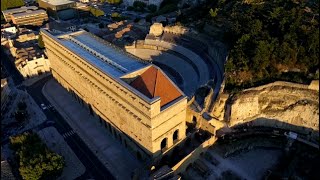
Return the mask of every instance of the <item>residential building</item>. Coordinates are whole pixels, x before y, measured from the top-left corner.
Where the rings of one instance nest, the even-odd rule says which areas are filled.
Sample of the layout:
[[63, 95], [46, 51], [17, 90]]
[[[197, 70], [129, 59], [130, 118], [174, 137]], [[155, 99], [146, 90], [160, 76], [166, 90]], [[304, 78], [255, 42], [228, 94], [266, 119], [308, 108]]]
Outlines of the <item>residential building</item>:
[[13, 27], [2, 28], [1, 31], [1, 41], [7, 41], [8, 39], [12, 39], [16, 37], [17, 35], [17, 31], [16, 27], [13, 26]]
[[48, 20], [48, 17], [46, 11], [39, 9], [35, 6], [29, 6], [27, 7], [23, 6], [23, 7], [6, 10], [2, 11], [3, 14], [6, 21], [7, 22], [11, 22], [12, 20], [12, 23], [19, 26], [22, 25], [29, 25], [40, 26], [44, 23], [43, 22]]
[[175, 85], [161, 69], [133, 56], [96, 36], [83, 30], [67, 34], [54, 36], [47, 30], [41, 28], [41, 32], [50, 64], [53, 77], [65, 88], [80, 102], [85, 106], [92, 115], [126, 147], [134, 153], [138, 159], [155, 159], [160, 157], [170, 151], [186, 137], [186, 117], [187, 99], [183, 92]]
[[11, 27], [9, 27], [1, 29], [1, 31], [6, 33], [15, 34], [17, 33], [17, 28], [13, 26]]
[[8, 84], [8, 82], [6, 78], [2, 78], [4, 79], [1, 79], [1, 113], [4, 110], [9, 101], [10, 93], [11, 92], [10, 88]]
[[45, 27], [51, 31], [51, 32], [59, 34], [64, 33], [68, 33], [73, 32], [77, 30], [77, 26], [73, 24], [65, 22], [57, 23], [59, 22], [52, 21], [54, 22], [50, 22], [45, 25]]
[[76, 7], [76, 3], [75, 1], [65, 0], [40, 0], [38, 1], [39, 7], [46, 9], [48, 14], [52, 17], [56, 19], [60, 19], [64, 20], [71, 19], [75, 17], [75, 12], [74, 7]]
[[[18, 55], [19, 57], [15, 62], [16, 67], [24, 78], [26, 79], [30, 78], [46, 73], [50, 72], [50, 63], [48, 59], [42, 54], [41, 57], [34, 56], [31, 54], [34, 54], [35, 50], [32, 48], [28, 48], [30, 49], [19, 49], [18, 51]], [[31, 51], [32, 53], [29, 52]]]
[[89, 5], [82, 3], [77, 2], [76, 5], [77, 6], [73, 8], [76, 10], [76, 15], [78, 18], [82, 18], [90, 16], [91, 13], [90, 10], [91, 7]]
[[33, 11], [38, 10], [38, 7], [34, 6], [23, 6], [19, 8], [10, 9], [2, 11], [4, 18], [6, 22], [11, 22], [12, 20], [11, 21], [12, 16], [11, 15], [19, 13], [24, 13], [28, 11]]
[[11, 19], [13, 23], [14, 24], [19, 26], [24, 25], [42, 26], [42, 24], [46, 21], [48, 21], [48, 16], [45, 10], [40, 9], [40, 10], [31, 11], [27, 11], [27, 12], [13, 14], [11, 15]]
[[8, 44], [11, 55], [15, 58], [14, 63], [17, 69], [21, 74], [24, 78], [28, 78], [40, 75], [47, 72], [50, 72], [50, 65], [49, 61], [46, 57], [43, 50], [38, 45], [38, 35], [29, 32], [28, 34], [25, 34], [18, 36], [18, 38], [14, 40], [9, 40]]

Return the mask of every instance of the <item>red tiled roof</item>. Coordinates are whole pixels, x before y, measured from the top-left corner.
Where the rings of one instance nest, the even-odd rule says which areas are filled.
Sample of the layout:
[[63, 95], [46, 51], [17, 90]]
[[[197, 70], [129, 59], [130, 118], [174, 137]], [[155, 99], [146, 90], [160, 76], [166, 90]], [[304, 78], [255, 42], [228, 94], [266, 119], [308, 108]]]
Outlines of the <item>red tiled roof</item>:
[[151, 98], [158, 96], [162, 99], [160, 105], [161, 107], [176, 99], [182, 95], [179, 91], [174, 85], [168, 78], [168, 77], [164, 75], [162, 71], [158, 69], [153, 66], [152, 66], [134, 80], [130, 83], [130, 85], [148, 97]]

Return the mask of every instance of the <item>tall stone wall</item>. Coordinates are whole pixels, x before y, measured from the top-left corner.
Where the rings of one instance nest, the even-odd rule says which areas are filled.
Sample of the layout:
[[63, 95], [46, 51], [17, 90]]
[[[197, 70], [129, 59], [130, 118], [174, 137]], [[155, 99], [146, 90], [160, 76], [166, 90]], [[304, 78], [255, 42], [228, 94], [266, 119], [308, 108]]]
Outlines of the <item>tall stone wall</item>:
[[120, 133], [130, 137], [140, 148], [144, 153], [151, 157], [161, 156], [163, 152], [161, 148], [161, 141], [167, 138], [166, 148], [170, 148], [176, 145], [176, 142], [173, 142], [173, 135], [176, 131], [178, 134], [176, 140], [184, 139], [185, 135], [185, 121], [187, 100], [186, 97], [181, 97], [167, 105], [160, 110], [160, 97], [154, 98], [152, 103], [143, 99], [137, 94], [130, 90], [123, 81], [112, 77], [89, 64], [87, 60], [63, 46], [55, 37], [44, 31], [42, 32], [47, 52], [51, 65], [54, 77], [70, 92], [80, 97], [97, 116], [106, 122], [107, 125], [117, 129]]

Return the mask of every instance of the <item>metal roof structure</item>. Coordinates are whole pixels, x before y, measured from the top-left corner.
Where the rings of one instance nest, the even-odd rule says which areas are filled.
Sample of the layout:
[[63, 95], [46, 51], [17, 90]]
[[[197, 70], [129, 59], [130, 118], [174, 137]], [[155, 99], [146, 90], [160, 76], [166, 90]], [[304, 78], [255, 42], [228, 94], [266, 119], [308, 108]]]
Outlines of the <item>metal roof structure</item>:
[[105, 73], [113, 76], [114, 77], [119, 77], [125, 74], [139, 69], [148, 65], [141, 60], [129, 54], [109, 43], [87, 32], [82, 30], [74, 33], [66, 34], [58, 36], [59, 41], [66, 47], [78, 55], [94, 66], [101, 70]]
[[26, 12], [28, 10], [36, 10], [39, 8], [35, 6], [31, 6], [25, 7], [27, 6], [23, 6], [19, 8], [10, 9], [2, 11], [3, 14], [5, 15], [17, 13]]
[[46, 14], [46, 11], [41, 9], [40, 9], [38, 10], [37, 10], [29, 12], [28, 11], [20, 13], [12, 14], [12, 16], [14, 16], [16, 18], [24, 17], [29, 16], [42, 14]]

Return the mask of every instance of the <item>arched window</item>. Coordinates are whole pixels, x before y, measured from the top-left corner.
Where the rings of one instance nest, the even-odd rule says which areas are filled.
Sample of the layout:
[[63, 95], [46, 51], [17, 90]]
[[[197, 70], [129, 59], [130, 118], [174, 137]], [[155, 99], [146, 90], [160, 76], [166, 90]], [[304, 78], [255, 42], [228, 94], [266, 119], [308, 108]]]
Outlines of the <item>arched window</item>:
[[194, 115], [192, 121], [195, 125], [197, 123], [197, 119]]
[[179, 130], [176, 130], [173, 134], [173, 141], [174, 143], [177, 139], [178, 141], [178, 136]]
[[163, 149], [167, 147], [167, 138], [164, 138], [161, 142], [161, 149]]
[[112, 133], [112, 128], [110, 124], [108, 124], [108, 128], [110, 133]]
[[120, 134], [117, 135], [119, 135], [119, 139], [122, 144], [122, 138]]
[[137, 156], [138, 160], [142, 160], [142, 156], [141, 156], [140, 152], [137, 151]]
[[124, 140], [124, 144], [127, 149], [127, 144], [126, 140]]

